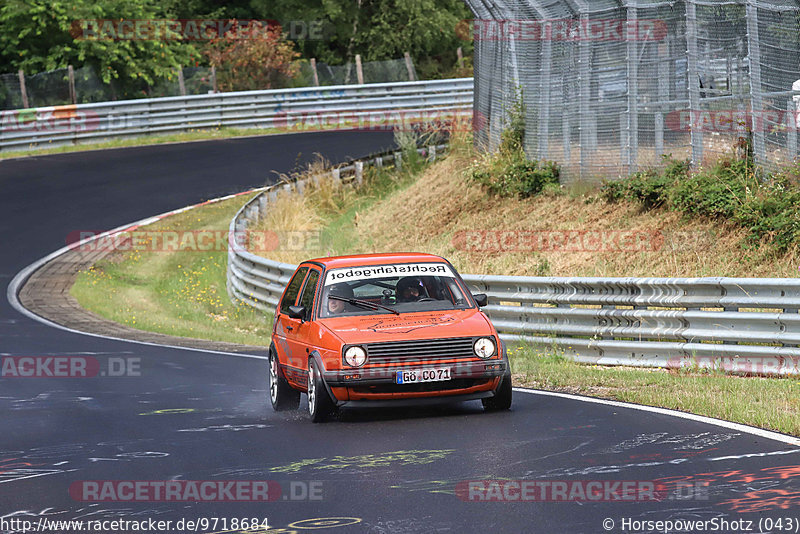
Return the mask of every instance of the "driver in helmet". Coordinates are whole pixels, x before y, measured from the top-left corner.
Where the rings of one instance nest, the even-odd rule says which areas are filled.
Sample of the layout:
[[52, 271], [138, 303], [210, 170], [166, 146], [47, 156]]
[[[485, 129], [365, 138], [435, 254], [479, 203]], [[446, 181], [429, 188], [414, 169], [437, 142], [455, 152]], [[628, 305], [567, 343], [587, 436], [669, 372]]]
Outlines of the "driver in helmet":
[[396, 299], [398, 303], [411, 302], [417, 301], [424, 296], [424, 288], [421, 279], [417, 277], [406, 277], [399, 280], [396, 286]]
[[344, 298], [354, 298], [354, 293], [351, 287], [346, 283], [340, 283], [332, 286], [328, 292], [327, 309], [329, 315], [336, 315], [342, 313], [346, 310], [347, 303], [342, 300], [329, 298], [332, 296], [336, 296]]

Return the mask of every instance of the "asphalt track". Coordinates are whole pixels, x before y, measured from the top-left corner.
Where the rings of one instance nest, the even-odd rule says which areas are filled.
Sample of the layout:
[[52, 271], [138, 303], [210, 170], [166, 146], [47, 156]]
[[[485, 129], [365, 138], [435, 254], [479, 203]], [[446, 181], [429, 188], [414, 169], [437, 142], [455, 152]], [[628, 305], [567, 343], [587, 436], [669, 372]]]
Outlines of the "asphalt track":
[[[517, 392], [511, 412], [484, 414], [478, 402], [428, 409], [346, 412], [329, 424], [311, 425], [304, 413], [274, 414], [268, 404], [265, 360], [96, 338], [52, 328], [21, 315], [4, 298], [0, 306], [0, 356], [90, 355], [102, 362], [109, 358], [141, 358], [141, 377], [68, 379], [0, 378], [0, 532], [22, 532], [9, 526], [8, 519], [169, 520], [219, 518], [266, 518], [276, 532], [393, 533], [466, 532], [600, 532], [614, 520], [613, 532], [622, 532], [624, 517], [636, 521], [717, 520], [718, 532], [793, 531], [795, 527], [759, 528], [759, 519], [800, 518], [800, 449], [797, 445], [703, 422], [550, 395]], [[66, 235], [74, 229], [108, 229], [166, 211], [263, 184], [272, 171], [286, 172], [318, 150], [334, 161], [363, 155], [391, 144], [391, 137], [373, 131], [266, 137], [67, 154], [0, 162], [0, 275], [6, 284], [25, 266], [63, 246]], [[281, 486], [275, 502], [79, 502], [68, 494], [72, 482], [105, 480], [124, 481], [272, 480]], [[681, 482], [663, 500], [637, 502], [475, 502], [456, 492], [466, 480]], [[658, 531], [654, 524], [624, 529], [628, 532]], [[198, 532], [223, 531], [221, 521], [216, 528], [198, 528]]]

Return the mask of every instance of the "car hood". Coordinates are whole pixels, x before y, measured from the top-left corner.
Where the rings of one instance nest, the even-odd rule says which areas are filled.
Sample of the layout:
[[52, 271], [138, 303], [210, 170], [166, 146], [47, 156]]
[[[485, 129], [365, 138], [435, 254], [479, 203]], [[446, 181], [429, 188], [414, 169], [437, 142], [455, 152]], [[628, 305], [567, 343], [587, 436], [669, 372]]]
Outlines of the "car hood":
[[392, 341], [398, 341], [493, 335], [494, 330], [486, 316], [477, 309], [406, 313], [399, 315], [382, 314], [378, 315], [341, 317], [321, 319], [320, 323], [335, 334], [346, 344], [359, 344]]

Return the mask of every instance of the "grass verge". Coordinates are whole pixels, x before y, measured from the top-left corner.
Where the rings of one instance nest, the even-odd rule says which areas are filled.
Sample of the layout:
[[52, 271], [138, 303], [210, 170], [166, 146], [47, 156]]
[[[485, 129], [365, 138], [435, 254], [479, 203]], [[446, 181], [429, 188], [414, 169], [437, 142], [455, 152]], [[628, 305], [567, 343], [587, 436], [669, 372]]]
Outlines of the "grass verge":
[[521, 346], [509, 349], [515, 385], [609, 399], [683, 411], [763, 428], [800, 437], [800, 379], [733, 376], [714, 371], [700, 372], [689, 370], [646, 369], [577, 364], [549, 350], [538, 350], [532, 347]]
[[[148, 230], [146, 236], [155, 238], [131, 242], [131, 250], [114, 252], [78, 276], [70, 292], [81, 306], [103, 317], [138, 329], [178, 336], [254, 345], [268, 345], [272, 322], [271, 316], [244, 306], [232, 304], [228, 297], [226, 287], [227, 245], [226, 234], [231, 219], [247, 198], [240, 196], [167, 217], [140, 230]], [[193, 246], [183, 239], [194, 237], [197, 230], [209, 230], [219, 237], [212, 246]], [[179, 231], [182, 247], [164, 247], [159, 245], [160, 237], [171, 231]]]

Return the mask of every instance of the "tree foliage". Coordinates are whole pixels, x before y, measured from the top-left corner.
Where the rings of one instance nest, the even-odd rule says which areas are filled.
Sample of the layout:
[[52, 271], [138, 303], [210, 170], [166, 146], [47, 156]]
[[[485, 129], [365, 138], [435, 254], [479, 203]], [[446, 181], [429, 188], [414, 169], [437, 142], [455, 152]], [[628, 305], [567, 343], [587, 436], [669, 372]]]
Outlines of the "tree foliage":
[[195, 45], [177, 40], [150, 41], [146, 40], [109, 40], [74, 38], [74, 29], [81, 20], [116, 19], [169, 19], [173, 14], [164, 10], [158, 0], [71, 0], [67, 2], [40, 0], [6, 0], [0, 10], [0, 72], [14, 72], [20, 68], [28, 74], [68, 67], [69, 63], [76, 67], [91, 65], [104, 82], [116, 81], [123, 95], [154, 84], [157, 79], [175, 76], [175, 67], [195, 64], [200, 55]]
[[245, 39], [237, 39], [231, 34], [211, 41], [204, 51], [210, 62], [216, 69], [219, 90], [224, 91], [236, 91], [274, 88], [282, 86], [297, 73], [293, 60], [300, 55], [295, 51], [293, 43], [282, 38], [281, 28], [276, 26], [253, 27]]

